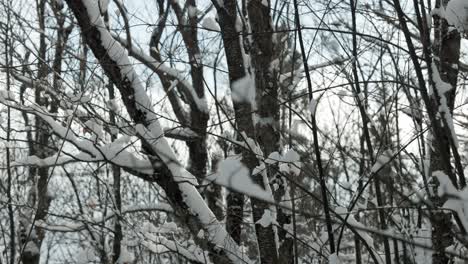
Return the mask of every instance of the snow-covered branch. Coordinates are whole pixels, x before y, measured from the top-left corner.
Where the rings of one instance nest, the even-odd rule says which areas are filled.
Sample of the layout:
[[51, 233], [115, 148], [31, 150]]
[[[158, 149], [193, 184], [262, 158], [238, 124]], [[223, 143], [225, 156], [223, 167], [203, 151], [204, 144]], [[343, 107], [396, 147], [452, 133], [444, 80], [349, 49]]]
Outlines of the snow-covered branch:
[[212, 252], [217, 253], [215, 258], [230, 263], [237, 263], [250, 262], [243, 258], [238, 245], [234, 242], [222, 224], [208, 207], [196, 188], [197, 182], [196, 178], [186, 170], [178, 161], [176, 155], [163, 135], [163, 131], [156, 115], [153, 111], [151, 102], [147, 94], [130, 62], [126, 51], [119, 42], [115, 40], [107, 29], [101, 16], [96, 2], [87, 0], [76, 1], [72, 0], [67, 0], [68, 5], [73, 12], [83, 32], [86, 42], [100, 63], [105, 72], [119, 90], [123, 101], [130, 116], [136, 124], [135, 128], [142, 142], [144, 148], [153, 158], [153, 167], [161, 172], [161, 176], [156, 177], [156, 182], [163, 188], [177, 215], [183, 218], [194, 236], [202, 229], [207, 233], [207, 243], [199, 244]]
[[127, 44], [127, 40], [123, 39], [115, 34], [112, 34], [113, 38], [115, 38], [129, 53], [129, 55], [133, 57], [155, 72], [170, 76], [175, 80], [178, 87], [182, 88], [180, 92], [188, 99], [189, 103], [195, 105], [200, 111], [207, 112], [208, 108], [207, 103], [205, 98], [199, 98], [194, 88], [190, 83], [185, 80], [185, 78], [181, 72], [166, 65], [162, 62], [160, 62], [148, 55], [143, 51], [135, 46], [129, 47]]

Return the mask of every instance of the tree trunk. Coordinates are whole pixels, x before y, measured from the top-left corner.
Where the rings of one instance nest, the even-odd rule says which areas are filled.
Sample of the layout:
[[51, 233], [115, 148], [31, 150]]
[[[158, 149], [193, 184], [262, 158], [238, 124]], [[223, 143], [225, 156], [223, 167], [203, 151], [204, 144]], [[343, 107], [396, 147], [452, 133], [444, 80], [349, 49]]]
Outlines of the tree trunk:
[[[240, 32], [236, 29], [237, 13], [237, 1], [233, 0], [227, 0], [222, 7], [216, 6], [218, 12], [219, 20], [229, 72], [229, 81], [232, 89], [234, 83], [242, 78], [246, 77], [247, 71], [245, 67], [243, 42], [241, 41]], [[235, 192], [229, 192], [227, 199], [226, 226], [228, 231], [236, 242], [240, 243], [240, 236], [242, 228], [243, 217], [244, 197], [242, 194]], [[239, 133], [243, 132], [250, 138], [255, 139], [255, 131], [252, 116], [254, 109], [250, 102], [233, 102], [234, 106], [237, 134], [237, 139], [242, 142], [246, 139]], [[242, 154], [242, 161], [251, 172], [258, 165], [258, 161], [254, 153], [247, 149], [242, 147], [236, 147], [236, 152]]]
[[[278, 81], [277, 77], [279, 62], [279, 57], [274, 43], [273, 36], [272, 20], [270, 14], [270, 1], [250, 0], [247, 6], [249, 20], [252, 33], [251, 53], [252, 61], [252, 66], [255, 77], [255, 81], [257, 108], [257, 113], [259, 120], [255, 125], [258, 144], [261, 146], [264, 156], [267, 157], [273, 152], [280, 151], [279, 118]], [[277, 243], [277, 228], [273, 223], [267, 226], [257, 223], [266, 212], [272, 210], [269, 205], [256, 199], [252, 199], [253, 216], [260, 254], [261, 263], [279, 263], [279, 246]], [[281, 254], [285, 256], [292, 256], [292, 240], [283, 245]], [[268, 183], [278, 175], [278, 168], [272, 166], [267, 168]], [[269, 188], [269, 186], [264, 186], [264, 180], [261, 172], [253, 176], [254, 182], [265, 188]], [[280, 208], [277, 213], [283, 222], [290, 222], [290, 216]], [[286, 191], [286, 186], [283, 182], [285, 179], [280, 178], [275, 182], [282, 183], [278, 189], [282, 191], [282, 195], [278, 195], [278, 200]], [[285, 235], [281, 236], [284, 240]], [[289, 257], [288, 261], [293, 259]]]
[[[434, 17], [434, 33], [435, 35], [433, 49], [434, 57], [440, 59], [434, 61], [442, 80], [450, 84], [453, 88], [445, 94], [450, 112], [453, 113], [458, 76], [458, 69], [460, 54], [460, 33], [456, 30], [450, 30], [446, 20], [438, 17]], [[449, 256], [445, 253], [446, 248], [454, 244], [452, 232], [452, 214], [442, 211], [434, 211], [431, 218], [432, 232], [432, 241], [434, 250], [433, 257], [433, 264], [447, 264], [450, 260]], [[437, 147], [432, 150], [431, 157], [431, 172], [440, 171], [444, 171], [446, 175], [450, 175], [450, 172], [446, 171], [447, 166], [445, 166], [442, 156], [444, 154], [450, 157], [450, 147], [449, 138], [451, 135], [449, 128], [445, 128], [449, 131], [444, 135], [442, 144], [436, 144]], [[445, 202], [445, 200], [437, 196], [437, 188], [434, 190], [435, 196], [431, 198], [435, 208], [440, 208]], [[449, 0], [438, 0], [436, 3], [436, 8], [446, 8]], [[452, 66], [457, 64], [457, 67]], [[437, 98], [432, 99], [437, 101]]]

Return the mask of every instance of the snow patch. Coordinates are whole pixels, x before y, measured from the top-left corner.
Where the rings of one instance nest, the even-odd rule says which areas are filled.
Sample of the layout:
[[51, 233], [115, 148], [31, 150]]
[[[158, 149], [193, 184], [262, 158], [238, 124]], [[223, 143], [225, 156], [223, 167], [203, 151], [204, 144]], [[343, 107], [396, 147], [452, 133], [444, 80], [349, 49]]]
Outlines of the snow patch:
[[244, 77], [237, 80], [233, 81], [231, 86], [232, 90], [232, 99], [234, 102], [238, 102], [240, 103], [245, 102], [250, 103], [254, 106], [255, 98], [255, 85], [254, 81], [251, 77], [250, 75], [246, 74]]
[[431, 65], [433, 74], [432, 73], [432, 78], [438, 93], [439, 98], [440, 96], [439, 108], [438, 110], [439, 112], [445, 120], [447, 124], [449, 129], [455, 146], [458, 147], [459, 145], [458, 138], [455, 131], [452, 116], [447, 102], [447, 98], [445, 93], [449, 91], [453, 88], [450, 84], [443, 81], [435, 64], [434, 63]]
[[450, 0], [447, 5], [446, 9], [445, 10], [445, 19], [447, 20], [448, 24], [452, 26], [461, 33], [466, 32], [468, 32], [468, 1], [466, 0]]
[[274, 164], [279, 163], [279, 170], [284, 173], [291, 174], [296, 176], [300, 174], [302, 164], [301, 164], [299, 155], [295, 150], [291, 149], [290, 149], [283, 155], [279, 154], [278, 152], [274, 152], [270, 153], [269, 157], [265, 160], [265, 163], [270, 165]]
[[388, 164], [391, 160], [393, 156], [392, 152], [389, 150], [387, 150], [379, 156], [378, 156], [377, 160], [371, 169], [371, 173], [375, 173]]
[[264, 213], [261, 218], [256, 223], [261, 225], [261, 226], [266, 228], [267, 227], [273, 224], [273, 225], [277, 224], [276, 219], [276, 217], [274, 217], [274, 213], [273, 215], [271, 211], [272, 210], [266, 209], [265, 208]]
[[192, 18], [197, 16], [198, 10], [196, 6], [189, 5], [188, 10], [188, 16]]
[[433, 176], [436, 177], [439, 183], [437, 191], [439, 197], [448, 196], [447, 200], [442, 207], [446, 209], [449, 209], [457, 213], [458, 216], [461, 221], [461, 223], [465, 229], [468, 229], [468, 216], [466, 212], [468, 212], [468, 188], [466, 187], [459, 191], [452, 183], [450, 179], [444, 172], [440, 171], [433, 172]]
[[252, 181], [248, 168], [241, 163], [240, 160], [230, 157], [218, 163], [218, 171], [213, 175], [207, 177], [208, 180], [213, 181], [217, 184], [252, 197], [266, 201], [273, 202], [271, 194], [264, 189]]
[[316, 111], [318, 102], [316, 102], [318, 101], [312, 98], [309, 102], [308, 107], [309, 112], [314, 116], [315, 116]]
[[220, 27], [219, 26], [216, 22], [212, 17], [206, 17], [202, 22], [202, 27], [208, 30], [215, 31], [220, 31]]

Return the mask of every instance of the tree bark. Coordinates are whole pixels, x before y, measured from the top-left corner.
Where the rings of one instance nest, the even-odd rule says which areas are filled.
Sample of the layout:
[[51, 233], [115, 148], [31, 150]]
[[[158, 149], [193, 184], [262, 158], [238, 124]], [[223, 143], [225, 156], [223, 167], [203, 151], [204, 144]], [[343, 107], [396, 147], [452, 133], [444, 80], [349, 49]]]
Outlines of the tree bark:
[[[449, 30], [447, 22], [444, 18], [434, 17], [434, 37], [433, 53], [435, 58], [439, 58], [439, 61], [435, 60], [434, 62], [439, 72], [441, 79], [451, 85], [452, 89], [445, 94], [440, 96], [446, 96], [450, 114], [453, 114], [457, 83], [458, 79], [460, 51], [460, 33], [456, 30]], [[453, 223], [452, 222], [452, 213], [443, 212], [436, 209], [432, 214], [431, 220], [432, 232], [432, 241], [434, 250], [432, 264], [448, 264], [451, 258], [445, 252], [446, 248], [454, 244], [454, 240], [452, 234]], [[446, 170], [442, 156], [445, 155], [451, 157], [449, 137], [451, 137], [450, 131], [447, 131], [443, 138], [442, 144], [437, 144], [437, 147], [433, 148], [431, 155], [431, 172], [438, 171], [443, 171], [449, 176], [450, 172]], [[441, 208], [446, 200], [437, 196], [437, 186], [434, 191], [435, 195], [432, 199], [435, 208]], [[436, 3], [436, 8], [446, 8], [449, 0], [438, 0]], [[437, 101], [434, 95], [433, 101]]]
[[[244, 60], [243, 43], [240, 36], [241, 32], [236, 29], [237, 13], [237, 1], [233, 0], [225, 0], [223, 6], [219, 6], [215, 5], [218, 12], [219, 20], [229, 72], [229, 80], [231, 88], [234, 82], [245, 77], [247, 70], [244, 65]], [[236, 242], [240, 243], [240, 235], [242, 230], [244, 199], [242, 194], [234, 192], [230, 192], [227, 196], [226, 226], [228, 231]], [[237, 138], [240, 142], [245, 140], [240, 133], [243, 132], [250, 138], [255, 139], [255, 130], [252, 118], [253, 111], [253, 107], [250, 102], [233, 102], [234, 107], [237, 133]], [[251, 172], [258, 165], [258, 161], [254, 153], [245, 148], [237, 147], [236, 152], [242, 154], [242, 161]]]
[[[252, 66], [255, 77], [255, 81], [258, 121], [255, 125], [256, 133], [256, 139], [262, 150], [264, 156], [267, 157], [273, 152], [280, 151], [279, 119], [278, 78], [279, 56], [273, 35], [272, 21], [270, 13], [270, 1], [252, 0], [247, 3], [248, 19], [249, 19], [252, 37], [251, 50]], [[292, 254], [292, 240], [282, 244], [282, 249], [281, 254], [278, 251], [280, 246], [275, 238], [278, 234], [277, 228], [273, 223], [265, 227], [257, 223], [262, 217], [267, 210], [271, 210], [269, 205], [264, 202], [252, 199], [253, 216], [260, 254], [261, 263], [279, 263], [279, 255], [284, 255], [281, 261], [290, 261]], [[276, 197], [278, 203], [287, 190], [286, 189], [285, 179], [280, 177], [277, 166], [267, 166], [268, 183], [274, 178], [279, 185]], [[277, 214], [278, 220], [281, 219], [281, 222], [290, 222], [290, 218], [289, 214], [278, 207]], [[262, 172], [252, 176], [255, 183], [266, 188], [270, 186], [264, 186], [264, 182]], [[286, 236], [283, 231], [282, 237], [283, 243]]]

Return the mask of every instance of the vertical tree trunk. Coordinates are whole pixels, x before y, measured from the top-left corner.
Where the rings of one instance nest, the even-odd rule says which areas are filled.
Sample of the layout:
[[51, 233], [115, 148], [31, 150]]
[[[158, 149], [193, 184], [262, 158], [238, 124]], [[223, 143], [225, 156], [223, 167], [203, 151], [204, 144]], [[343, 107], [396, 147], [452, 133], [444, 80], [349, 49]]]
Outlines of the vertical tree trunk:
[[[247, 70], [244, 65], [244, 61], [243, 42], [241, 41], [240, 34], [236, 29], [237, 13], [237, 1], [233, 0], [225, 0], [223, 6], [216, 6], [218, 13], [221, 30], [227, 62], [229, 70], [229, 81], [232, 89], [233, 83], [245, 77]], [[231, 192], [227, 195], [226, 228], [236, 242], [239, 244], [243, 218], [244, 198], [242, 194], [235, 192]], [[250, 138], [255, 139], [255, 132], [252, 118], [253, 106], [248, 102], [234, 102], [234, 107], [236, 124], [236, 128], [238, 132], [243, 132]], [[254, 153], [244, 148], [237, 147], [236, 152], [242, 154], [242, 161], [251, 172], [258, 165], [258, 161]], [[239, 141], [246, 140], [238, 133], [236, 134]]]
[[[279, 86], [278, 82], [279, 54], [273, 38], [273, 34], [272, 21], [270, 11], [271, 1], [252, 0], [247, 3], [248, 20], [250, 23], [252, 37], [251, 50], [252, 66], [255, 77], [256, 98], [257, 106], [257, 113], [259, 120], [255, 125], [256, 133], [256, 139], [262, 149], [263, 154], [266, 158], [273, 152], [280, 150], [279, 117], [280, 119], [278, 91]], [[262, 263], [279, 263], [279, 257], [282, 256], [281, 263], [287, 263], [293, 260], [292, 254], [293, 244], [291, 239], [285, 240], [286, 236], [283, 231], [281, 237], [284, 241], [277, 241], [278, 234], [277, 227], [273, 224], [266, 226], [257, 223], [267, 211], [271, 210], [270, 205], [252, 198], [253, 215], [261, 259]], [[288, 190], [285, 180], [278, 173], [278, 168], [271, 166], [267, 168], [268, 183], [275, 179], [279, 186], [276, 194], [277, 202], [281, 202], [282, 198]], [[291, 222], [290, 213], [278, 208], [277, 213], [277, 220], [282, 220], [277, 223]], [[269, 187], [264, 185], [263, 175], [260, 173], [253, 176], [254, 181], [265, 188]], [[281, 252], [279, 252], [280, 244], [282, 245]]]
[[[460, 54], [460, 33], [456, 30], [449, 30], [449, 26], [444, 18], [440, 18], [436, 16], [434, 19], [434, 38], [433, 53], [436, 58], [434, 62], [439, 72], [441, 79], [451, 85], [452, 89], [445, 94], [450, 112], [453, 114], [456, 90], [458, 78], [458, 69]], [[450, 260], [449, 256], [445, 253], [446, 248], [454, 244], [454, 240], [451, 232], [453, 226], [452, 221], [452, 214], [442, 211], [434, 211], [431, 218], [432, 232], [432, 241], [434, 250], [433, 257], [433, 264], [447, 264]], [[443, 155], [450, 156], [450, 148], [449, 137], [452, 137], [449, 130], [443, 137], [444, 142], [433, 149], [431, 156], [431, 172], [441, 170], [450, 176], [450, 172], [446, 171], [447, 166], [444, 166]], [[435, 189], [435, 196], [431, 198], [435, 208], [439, 208], [444, 204], [445, 200], [437, 196], [437, 192]], [[437, 0], [435, 8], [446, 8], [449, 0]], [[432, 99], [437, 101], [437, 98]]]
[[[247, 11], [249, 17], [243, 17], [242, 22], [251, 24], [243, 25], [244, 29], [251, 28], [252, 46], [248, 52], [252, 55], [252, 69], [246, 68], [246, 54], [244, 43], [249, 43], [248, 39], [241, 41], [241, 32], [236, 26], [236, 21], [240, 19], [237, 15], [237, 1], [230, 0], [224, 2], [223, 8], [217, 7], [229, 70], [229, 77], [232, 89], [234, 82], [246, 77], [251, 69], [255, 76], [256, 98], [258, 106], [257, 112], [261, 121], [255, 125], [251, 116], [255, 110], [250, 102], [234, 102], [234, 107], [239, 141], [246, 141], [240, 134], [244, 132], [246, 136], [257, 141], [261, 147], [265, 157], [272, 152], [279, 150], [279, 133], [278, 129], [279, 121], [278, 87], [272, 62], [275, 58], [274, 53], [269, 2], [266, 6], [259, 0], [248, 1]], [[276, 227], [272, 224], [264, 226], [257, 222], [270, 210], [269, 205], [252, 197], [252, 211], [255, 227], [261, 263], [278, 263], [278, 251]], [[227, 215], [227, 230], [240, 242], [240, 236], [243, 213], [243, 196], [238, 193], [229, 193], [227, 200], [228, 204]], [[236, 151], [242, 154], [242, 160], [252, 173], [255, 167], [259, 164], [256, 156], [252, 151], [244, 148], [240, 148]], [[265, 188], [269, 188], [264, 181], [262, 173], [253, 176], [253, 181]], [[293, 247], [289, 247], [287, 251], [291, 251]]]

